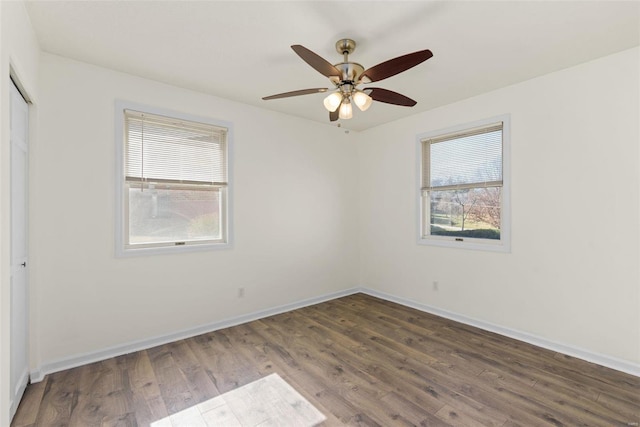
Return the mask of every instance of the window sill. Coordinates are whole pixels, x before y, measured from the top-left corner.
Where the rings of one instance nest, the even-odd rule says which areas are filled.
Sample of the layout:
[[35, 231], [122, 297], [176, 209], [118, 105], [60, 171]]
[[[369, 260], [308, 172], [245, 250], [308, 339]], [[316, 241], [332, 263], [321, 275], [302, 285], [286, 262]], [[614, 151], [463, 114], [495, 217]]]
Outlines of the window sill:
[[181, 245], [158, 247], [124, 248], [120, 248], [116, 249], [116, 258], [124, 258], [140, 256], [147, 256], [169, 254], [174, 254], [194, 252], [199, 252], [232, 249], [232, 243], [209, 243], [207, 244], [201, 244]]
[[444, 247], [460, 249], [474, 250], [510, 253], [510, 245], [506, 241], [495, 242], [479, 239], [467, 239], [463, 241], [457, 241], [451, 238], [423, 237], [418, 239], [417, 243], [420, 245]]

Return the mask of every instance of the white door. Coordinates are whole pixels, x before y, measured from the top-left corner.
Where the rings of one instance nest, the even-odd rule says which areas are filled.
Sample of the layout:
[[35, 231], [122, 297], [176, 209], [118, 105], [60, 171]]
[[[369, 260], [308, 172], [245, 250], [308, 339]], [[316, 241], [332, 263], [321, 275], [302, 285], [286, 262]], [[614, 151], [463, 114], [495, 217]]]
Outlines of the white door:
[[28, 325], [27, 236], [27, 188], [28, 152], [27, 138], [28, 130], [28, 105], [16, 87], [11, 83], [10, 115], [11, 171], [11, 315], [10, 373], [11, 417], [15, 412], [28, 382]]

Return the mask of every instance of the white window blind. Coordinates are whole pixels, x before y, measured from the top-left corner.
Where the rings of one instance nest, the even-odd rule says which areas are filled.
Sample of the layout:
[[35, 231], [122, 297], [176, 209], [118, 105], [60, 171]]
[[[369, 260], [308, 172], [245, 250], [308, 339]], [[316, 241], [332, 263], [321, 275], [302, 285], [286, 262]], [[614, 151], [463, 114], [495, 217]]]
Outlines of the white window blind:
[[484, 187], [502, 186], [502, 122], [493, 125], [460, 133], [446, 135], [422, 140], [423, 148], [423, 175], [422, 190], [451, 190]]
[[227, 186], [226, 129], [208, 124], [198, 123], [130, 110], [125, 110], [125, 180], [129, 182], [206, 185], [217, 186]]

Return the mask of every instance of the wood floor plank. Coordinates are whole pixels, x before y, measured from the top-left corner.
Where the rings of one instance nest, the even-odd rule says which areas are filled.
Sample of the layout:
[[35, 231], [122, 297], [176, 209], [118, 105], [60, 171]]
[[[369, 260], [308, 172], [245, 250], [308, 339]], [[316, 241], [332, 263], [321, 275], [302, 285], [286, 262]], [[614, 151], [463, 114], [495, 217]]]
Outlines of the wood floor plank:
[[158, 385], [166, 408], [169, 414], [175, 413], [196, 405], [198, 403], [191, 393], [186, 379], [173, 358], [173, 354], [169, 345], [164, 345], [147, 350], [153, 370], [158, 381]]
[[[69, 424], [74, 425], [84, 425], [88, 427], [101, 426], [106, 416], [120, 414], [127, 411], [124, 406], [126, 403], [116, 397], [122, 393], [122, 384], [119, 384], [112, 369], [114, 364], [112, 358], [104, 362], [98, 362], [83, 366], [78, 369], [79, 373], [78, 381], [76, 385], [78, 392], [77, 403], [70, 415]], [[105, 402], [105, 396], [109, 401], [111, 392], [115, 398], [113, 402]]]
[[232, 390], [261, 378], [260, 372], [251, 364], [248, 361], [243, 354], [235, 351], [227, 335], [229, 330], [222, 330], [192, 338], [192, 350], [202, 365], [204, 370], [216, 388], [221, 394]]
[[185, 379], [191, 395], [196, 402], [199, 403], [219, 395], [219, 391], [211, 379], [207, 374], [200, 361], [194, 353], [190, 344], [195, 339], [190, 339], [181, 341], [170, 344], [173, 358]]
[[569, 407], [583, 415], [578, 415], [577, 418], [583, 418], [604, 424], [619, 424], [632, 423], [634, 415], [637, 420], [640, 414], [636, 413], [626, 412], [620, 407], [613, 409], [599, 401], [593, 399], [580, 388], [575, 388], [568, 384], [563, 385], [556, 381], [552, 382], [540, 381], [533, 385], [535, 389], [541, 390], [544, 395], [558, 403]]
[[624, 419], [625, 419], [627, 424], [633, 426], [634, 424], [640, 426], [640, 404], [633, 404], [627, 401], [606, 393], [601, 393], [598, 397], [597, 402], [606, 408], [618, 414]]
[[371, 376], [378, 379], [381, 384], [388, 385], [389, 391], [399, 393], [405, 397], [410, 396], [411, 400], [426, 410], [434, 413], [444, 405], [438, 398], [433, 396], [430, 392], [412, 385], [404, 381], [398, 381], [398, 374], [393, 368], [389, 369], [385, 361], [375, 356], [375, 352], [359, 341], [351, 340], [347, 336], [338, 333], [328, 327], [329, 323], [318, 318], [314, 318], [318, 323], [307, 327], [308, 336], [316, 341], [328, 338], [331, 343], [342, 342], [343, 346], [332, 346], [332, 355], [336, 361], [345, 365], [351, 365], [363, 372], [367, 372]]
[[[383, 398], [393, 391], [392, 387], [375, 376], [360, 368], [352, 362], [355, 355], [340, 345], [327, 344], [324, 351], [318, 353], [318, 357], [314, 361], [309, 355], [307, 349], [315, 345], [318, 340], [312, 333], [312, 325], [306, 327], [306, 333], [297, 337], [298, 344], [304, 353], [306, 359], [317, 366], [323, 366], [325, 375], [331, 376], [334, 384], [339, 381], [341, 386], [338, 391], [343, 398], [350, 401], [356, 401], [363, 400], [362, 405], [367, 404], [372, 413], [371, 405], [375, 405], [377, 410], [384, 410], [386, 419], [393, 419], [400, 415], [396, 412], [401, 409], [390, 404]], [[301, 330], [306, 323], [300, 318], [294, 314], [291, 318], [290, 324], [294, 330]], [[282, 332], [286, 333], [291, 331], [285, 328]]]
[[[446, 376], [435, 370], [421, 360], [416, 360], [407, 356], [407, 348], [400, 347], [390, 339], [377, 333], [376, 328], [371, 329], [364, 327], [347, 331], [356, 341], [365, 342], [372, 349], [371, 353], [379, 365], [391, 367], [394, 376], [415, 387], [422, 388], [425, 392], [424, 396], [434, 397], [439, 400], [438, 409], [447, 404], [454, 405], [458, 407], [468, 407], [470, 412], [476, 413], [477, 418], [482, 420], [485, 425], [491, 425], [502, 424], [506, 418], [500, 413], [483, 404], [456, 391], [453, 383], [448, 380]], [[333, 321], [328, 316], [324, 321], [328, 323]], [[448, 386], [442, 386], [448, 382]]]
[[[235, 410], [248, 413], [238, 418], [213, 399], [272, 374], [277, 374], [328, 419], [321, 425], [386, 426], [404, 425], [533, 427], [538, 426], [629, 426], [640, 422], [640, 378], [619, 372], [364, 294], [355, 294], [341, 298], [169, 344], [48, 375], [41, 383], [28, 385], [12, 427], [53, 426], [172, 426], [192, 422], [204, 425], [220, 423], [224, 416], [260, 422], [249, 412], [262, 413], [256, 405], [273, 400], [258, 397], [233, 403]], [[272, 401], [281, 415], [290, 410], [283, 402]], [[289, 415], [298, 425], [302, 417]]]
[[297, 385], [296, 389], [308, 399], [317, 407], [327, 416], [329, 414], [343, 424], [356, 425], [378, 425], [377, 423], [363, 424], [359, 420], [369, 420], [369, 418], [359, 413], [358, 407], [347, 401], [338, 394], [332, 391], [332, 384], [321, 376], [317, 376], [313, 370], [307, 370], [293, 359], [289, 351], [273, 340], [271, 335], [265, 327], [258, 322], [252, 322], [248, 326], [263, 339], [261, 348], [273, 362], [278, 372], [284, 372], [288, 382]]
[[[442, 318], [446, 340], [456, 344], [456, 353], [464, 358], [473, 359], [474, 365], [510, 374], [511, 377], [519, 377], [526, 382], [531, 381], [536, 382], [542, 380], [549, 383], [570, 384], [571, 388], [586, 390], [594, 400], [603, 391], [618, 395], [622, 399], [630, 400], [633, 406], [640, 406], [640, 381], [635, 377], [566, 356], [558, 358], [556, 353], [514, 340], [464, 325], [460, 325]], [[611, 378], [613, 382], [601, 382], [601, 375]], [[374, 303], [386, 306], [389, 302], [378, 300]], [[439, 331], [430, 337], [435, 339], [443, 334]], [[588, 372], [595, 372], [596, 380], [590, 378]], [[586, 370], [585, 374], [581, 374], [581, 370]], [[414, 320], [420, 316], [414, 316]]]
[[[305, 374], [305, 380], [323, 385], [323, 392], [317, 397], [323, 400], [330, 399], [332, 408], [339, 401], [349, 402], [351, 406], [359, 407], [378, 423], [384, 424], [384, 417], [379, 418], [373, 415], [369, 406], [374, 398], [379, 396], [380, 391], [366, 386], [366, 381], [361, 380], [345, 371], [344, 367], [333, 363], [327, 355], [327, 351], [309, 352], [310, 348], [304, 340], [304, 336], [292, 334], [287, 324], [290, 319], [284, 319], [280, 316], [259, 321], [268, 324], [269, 342], [267, 346], [283, 356], [290, 366], [298, 368], [298, 372]], [[344, 420], [349, 420], [359, 413], [337, 413], [336, 416]]]
[[261, 341], [260, 337], [244, 324], [234, 328], [236, 333], [229, 335], [229, 339], [234, 352], [242, 358], [243, 362], [243, 366], [251, 366], [255, 368], [259, 377], [264, 377], [274, 373], [274, 368], [273, 363], [267, 355], [260, 349]]
[[[534, 419], [537, 419], [537, 422], [543, 422], [543, 420], [548, 420], [553, 419], [547, 415], [547, 413], [549, 408], [543, 407], [545, 408], [537, 408], [533, 407], [528, 409], [534, 409], [533, 415], [535, 415]], [[455, 374], [451, 371], [446, 371], [445, 373], [450, 376]], [[487, 397], [487, 390], [485, 390], [481, 397]], [[493, 366], [492, 362], [488, 362], [491, 363], [486, 367], [491, 367]], [[605, 422], [602, 420], [598, 420], [599, 424]], [[528, 422], [531, 422], [531, 418], [529, 416]], [[585, 414], [580, 413], [581, 416], [584, 416]], [[387, 331], [384, 333], [389, 334], [389, 332]], [[330, 321], [330, 318], [325, 320]], [[470, 377], [469, 374], [465, 376]], [[608, 420], [610, 422], [612, 421]]]
[[132, 393], [132, 407], [136, 408], [135, 417], [138, 425], [144, 426], [168, 417], [168, 413], [154, 372], [147, 351], [141, 351], [126, 355], [129, 362], [129, 387]]
[[41, 404], [36, 417], [36, 425], [47, 426], [64, 426], [69, 425], [70, 416], [77, 405], [78, 399], [80, 392], [77, 386], [77, 381], [80, 374], [80, 368], [59, 372], [49, 375], [45, 379], [46, 383]]
[[[629, 401], [634, 405], [640, 405], [640, 379], [617, 371], [564, 355], [558, 356], [558, 354], [549, 350], [539, 348], [527, 343], [503, 337], [493, 333], [445, 319], [438, 318], [435, 322], [440, 324], [434, 335], [456, 345], [459, 354], [469, 356], [465, 349], [478, 347], [482, 349], [484, 354], [492, 358], [491, 362], [503, 360], [507, 362], [512, 374], [516, 374], [523, 371], [534, 380], [542, 378], [552, 382], [555, 377], [563, 382], [570, 381], [584, 389], [589, 389], [595, 396], [604, 390]], [[413, 309], [406, 310], [415, 312], [413, 316], [404, 316], [412, 323], [431, 322], [428, 314], [424, 314]], [[389, 307], [394, 312], [400, 312], [407, 307], [400, 307], [384, 300], [372, 299], [372, 305], [382, 308]], [[592, 372], [595, 378], [591, 377]]]
[[[548, 387], [543, 394], [524, 389], [526, 383], [516, 384], [511, 380], [515, 377], [509, 376], [510, 381], [507, 386], [504, 380], [499, 387], [507, 387], [518, 390], [524, 393], [537, 396], [539, 401], [545, 400], [549, 404], [550, 408], [558, 410], [560, 406], [564, 406], [560, 412], [569, 412], [570, 416], [567, 420], [568, 423], [577, 423], [582, 419], [586, 419], [585, 423], [589, 425], [614, 425], [622, 422], [621, 418], [616, 416], [610, 411], [600, 411], [607, 414], [592, 414], [592, 407], [595, 405], [590, 402], [585, 402], [584, 399], [577, 399], [578, 395], [574, 393], [574, 399], [567, 403], [565, 401], [566, 394], [552, 392]], [[495, 360], [500, 360], [499, 356], [494, 360], [490, 361], [483, 357], [469, 352], [469, 350], [465, 350], [462, 354], [469, 358], [476, 358], [475, 362], [481, 366], [496, 368]], [[546, 418], [551, 419], [548, 415], [540, 414]], [[456, 375], [452, 372], [449, 372], [450, 375]], [[564, 389], [565, 392], [569, 390]]]
[[42, 381], [30, 385], [25, 391], [24, 395], [12, 422], [12, 426], [17, 427], [28, 427], [35, 424], [39, 406], [44, 394], [46, 383], [46, 381]]
[[[276, 373], [289, 384], [305, 398], [309, 401], [313, 401], [315, 397], [324, 394], [326, 390], [316, 383], [310, 382], [302, 375], [297, 375], [297, 369], [289, 369], [288, 365], [280, 361], [277, 362], [267, 355], [268, 340], [259, 335], [253, 327], [255, 323], [240, 325], [236, 327], [239, 333], [232, 335], [235, 337], [234, 344], [235, 348], [241, 347], [245, 349], [250, 356], [249, 358], [259, 367], [262, 375], [266, 376], [272, 373]], [[327, 425], [337, 425], [342, 424], [342, 421], [320, 402], [316, 401], [313, 404], [327, 417], [326, 421]], [[238, 342], [243, 344], [238, 346]]]

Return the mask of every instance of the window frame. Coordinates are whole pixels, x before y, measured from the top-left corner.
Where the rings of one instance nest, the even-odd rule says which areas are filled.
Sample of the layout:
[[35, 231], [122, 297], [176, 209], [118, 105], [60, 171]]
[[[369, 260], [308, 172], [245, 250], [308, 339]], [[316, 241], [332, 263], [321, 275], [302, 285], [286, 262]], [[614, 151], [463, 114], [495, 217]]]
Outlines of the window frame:
[[[231, 122], [219, 120], [121, 100], [115, 100], [115, 141], [116, 153], [115, 164], [116, 168], [115, 233], [115, 254], [117, 258], [133, 256], [165, 254], [227, 249], [232, 247], [233, 235], [233, 217], [232, 213], [233, 191], [233, 127]], [[202, 242], [190, 241], [161, 244], [138, 244], [134, 247], [127, 245], [128, 219], [128, 193], [129, 186], [125, 179], [125, 110], [132, 110], [154, 115], [169, 117], [175, 119], [206, 124], [226, 129], [227, 187], [219, 190], [224, 200], [221, 210], [222, 242], [208, 241]]]
[[[416, 135], [417, 171], [417, 227], [418, 233], [417, 244], [422, 245], [499, 252], [511, 252], [511, 226], [510, 189], [511, 184], [510, 163], [510, 114], [504, 114], [476, 121], [423, 133]], [[425, 170], [423, 147], [423, 141], [440, 137], [464, 132], [485, 127], [487, 128], [502, 121], [502, 196], [500, 240], [465, 237], [461, 240], [453, 236], [445, 236], [431, 235], [430, 230], [425, 230], [425, 213], [430, 207], [423, 190], [423, 175]]]

